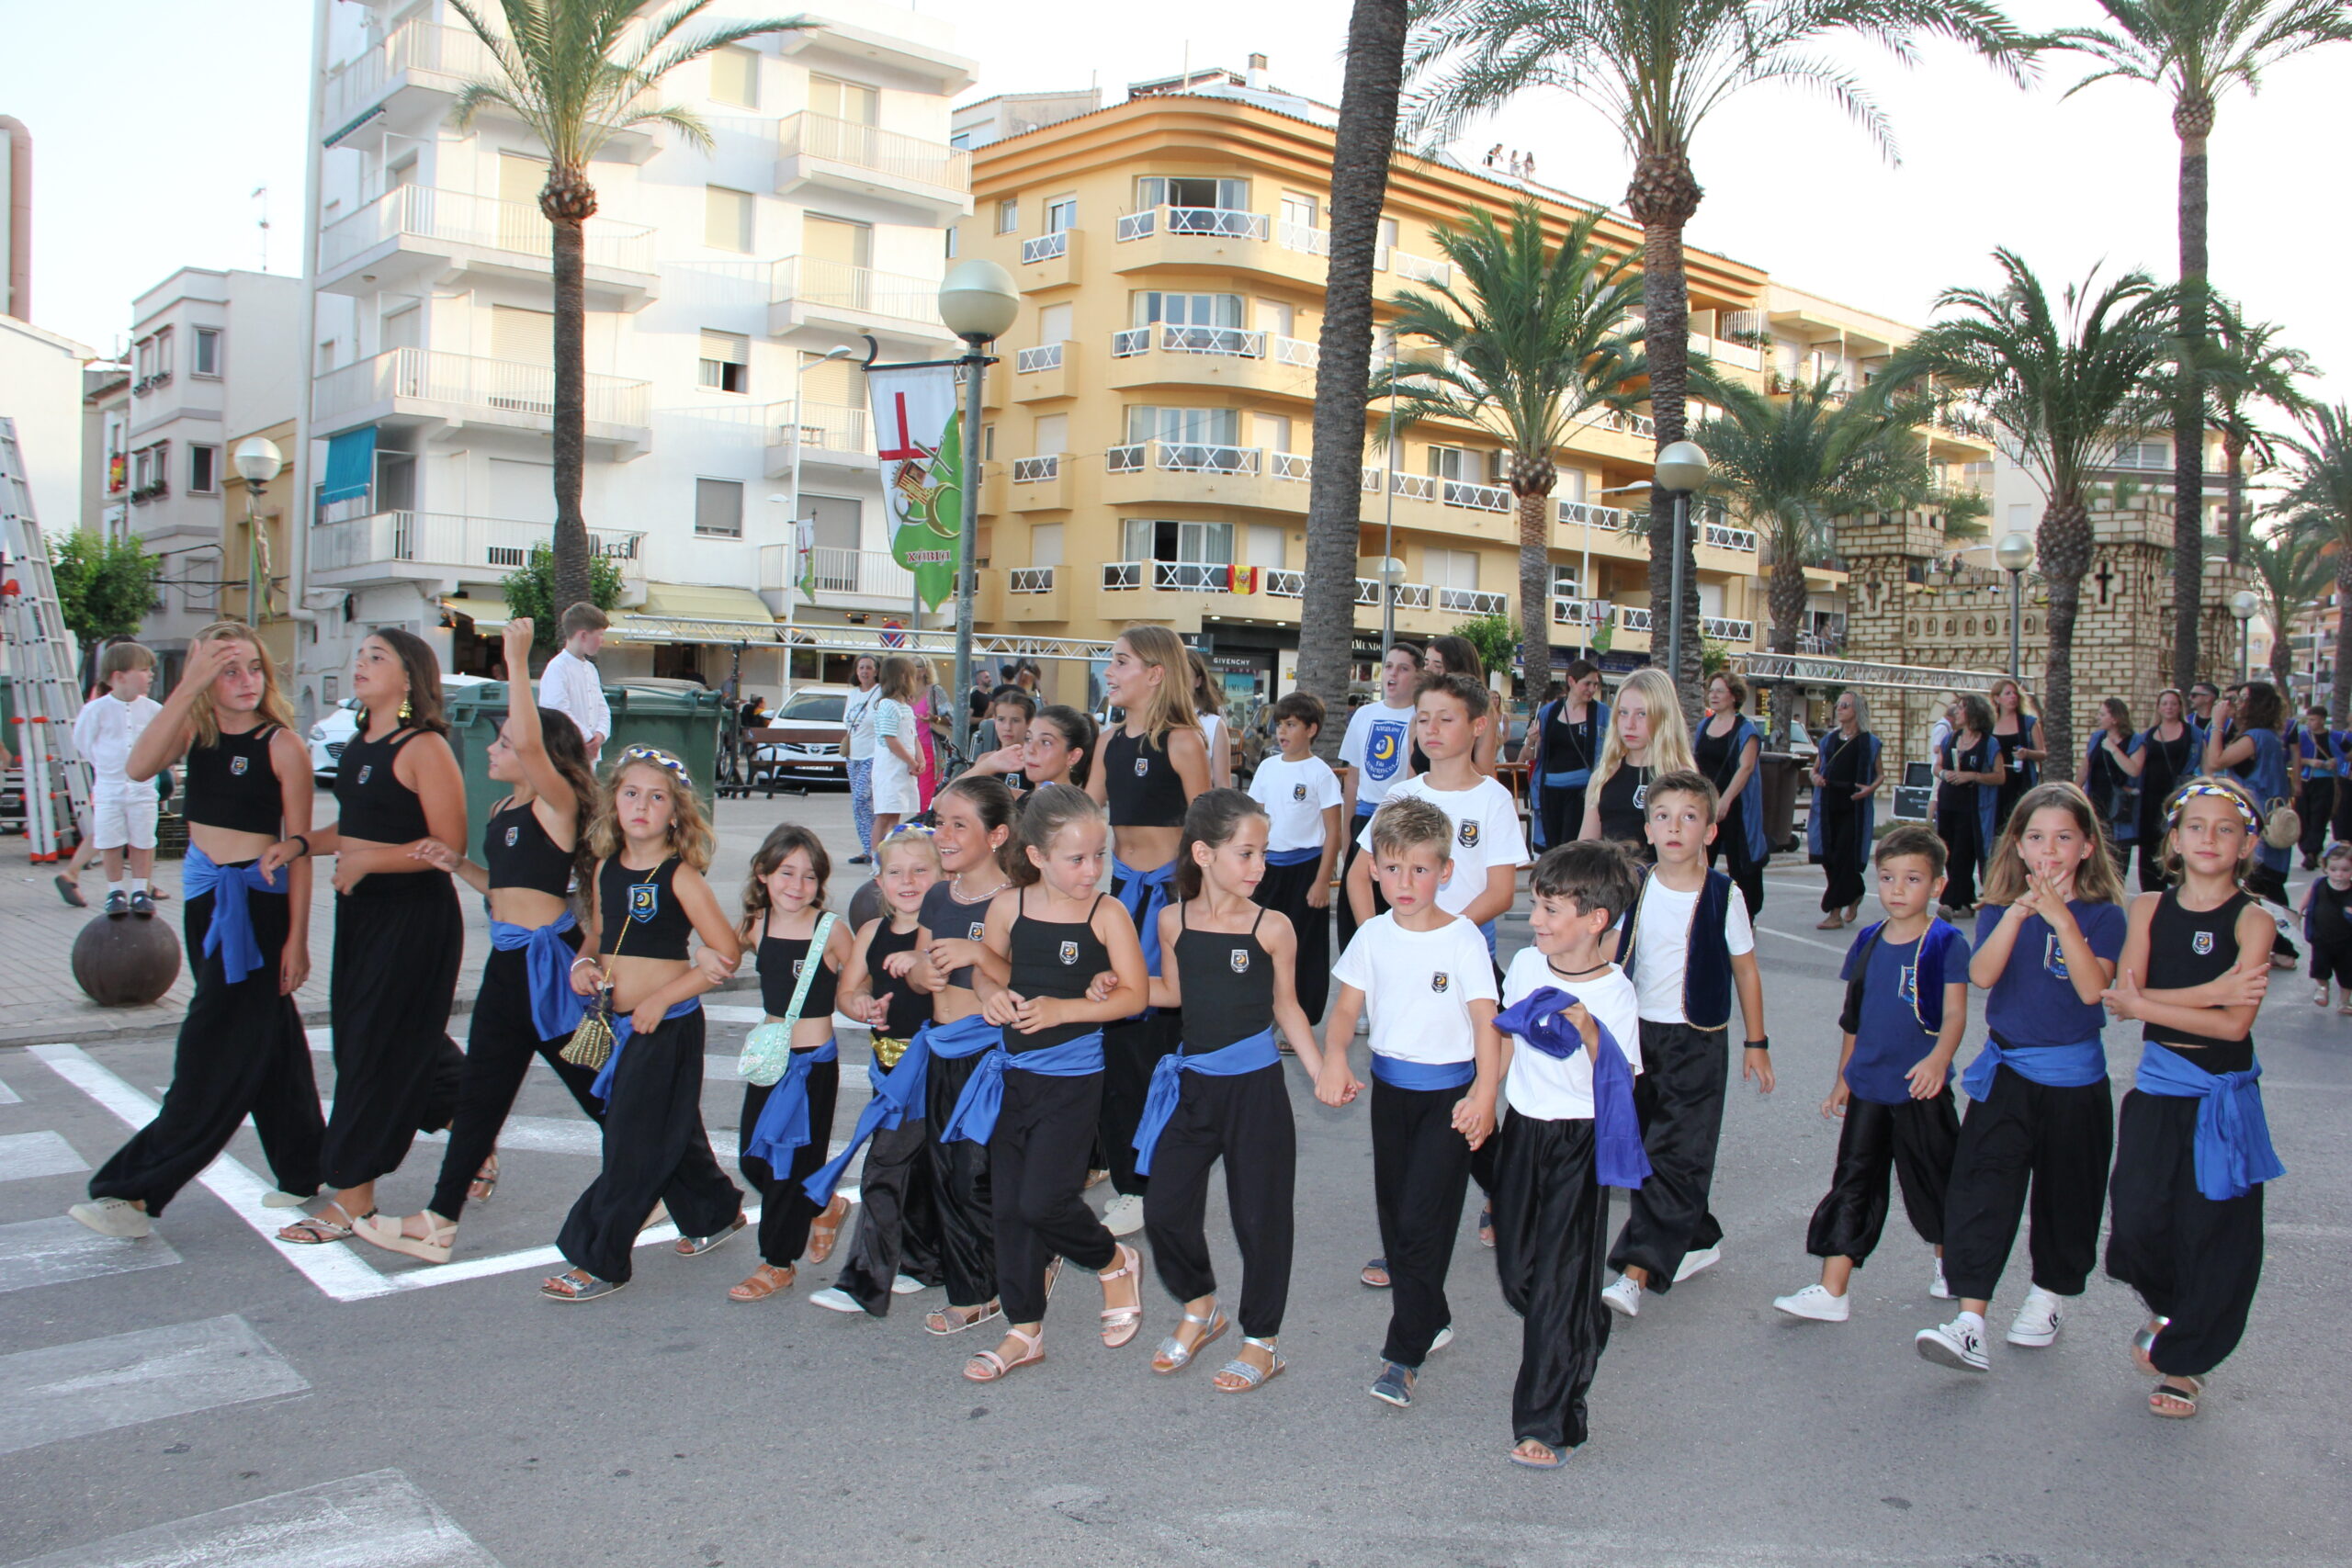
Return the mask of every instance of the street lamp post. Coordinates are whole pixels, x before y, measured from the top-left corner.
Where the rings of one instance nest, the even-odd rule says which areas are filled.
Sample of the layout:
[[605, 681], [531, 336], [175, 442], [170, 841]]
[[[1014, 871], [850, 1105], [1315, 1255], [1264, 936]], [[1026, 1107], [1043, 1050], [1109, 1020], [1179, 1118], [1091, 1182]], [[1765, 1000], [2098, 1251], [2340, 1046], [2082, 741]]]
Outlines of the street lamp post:
[[[769, 501], [786, 505], [786, 580], [784, 585], [786, 623], [785, 687], [788, 694], [795, 675], [793, 639], [797, 616], [797, 581], [791, 574], [800, 550], [801, 513], [803, 493], [803, 451], [808, 425], [803, 391], [805, 371], [809, 361], [805, 355], [796, 355], [793, 370], [792, 427], [792, 452], [789, 496], [770, 496]], [[847, 358], [854, 351], [847, 346], [837, 346], [816, 357], [819, 364]]]
[[2251, 679], [2250, 644], [2251, 619], [2259, 612], [2260, 601], [2251, 590], [2241, 590], [2233, 595], [2229, 603], [2230, 612], [2239, 622], [2241, 632], [2240, 681], [2246, 681]]
[[1019, 296], [1011, 275], [996, 263], [974, 257], [950, 269], [937, 293], [943, 323], [966, 344], [967, 351], [958, 361], [965, 372], [962, 511], [956, 580], [956, 649], [953, 695], [958, 751], [967, 750], [970, 705], [967, 696], [971, 677], [978, 515], [981, 477], [981, 416], [985, 367], [994, 362], [984, 347], [1012, 327], [1019, 310]]
[[2008, 628], [2009, 640], [2008, 674], [2013, 681], [2020, 679], [2021, 577], [2034, 558], [2035, 546], [2031, 536], [2021, 531], [2014, 531], [2004, 536], [1996, 549], [1996, 558], [2000, 567], [2009, 573], [2010, 584]]
[[1668, 617], [1668, 666], [1671, 679], [1680, 690], [1680, 659], [1683, 637], [1682, 569], [1691, 493], [1705, 485], [1711, 470], [1706, 452], [1694, 442], [1679, 441], [1664, 447], [1657, 455], [1654, 469], [1655, 481], [1674, 495], [1672, 553], [1670, 571], [1670, 605]]
[[262, 544], [257, 509], [265, 489], [285, 466], [280, 449], [266, 437], [253, 436], [238, 444], [231, 461], [237, 474], [247, 485], [247, 596], [246, 617], [257, 629], [268, 616], [268, 574], [263, 564], [266, 553]]

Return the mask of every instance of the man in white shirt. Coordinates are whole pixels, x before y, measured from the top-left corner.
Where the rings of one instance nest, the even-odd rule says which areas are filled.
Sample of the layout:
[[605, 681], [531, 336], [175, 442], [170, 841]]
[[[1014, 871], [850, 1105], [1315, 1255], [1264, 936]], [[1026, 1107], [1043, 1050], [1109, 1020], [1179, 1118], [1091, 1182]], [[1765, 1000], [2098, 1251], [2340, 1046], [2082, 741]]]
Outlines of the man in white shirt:
[[591, 603], [574, 604], [564, 612], [559, 626], [562, 647], [545, 667], [538, 682], [538, 706], [561, 712], [571, 718], [582, 733], [589, 763], [594, 769], [612, 727], [610, 711], [594, 660], [601, 649], [610, 620]]

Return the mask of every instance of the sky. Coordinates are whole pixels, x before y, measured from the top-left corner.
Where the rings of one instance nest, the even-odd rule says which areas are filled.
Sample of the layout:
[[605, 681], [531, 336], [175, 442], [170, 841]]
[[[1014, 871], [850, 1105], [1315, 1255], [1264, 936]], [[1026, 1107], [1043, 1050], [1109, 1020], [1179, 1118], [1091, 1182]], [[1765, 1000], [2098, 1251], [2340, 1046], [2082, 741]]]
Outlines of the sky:
[[[1787, 285], [1914, 323], [1928, 320], [1939, 288], [1991, 281], [1993, 247], [2017, 248], [2050, 284], [2137, 266], [2173, 276], [2177, 146], [2162, 94], [2132, 84], [2104, 84], [2060, 102], [2078, 67], [2053, 60], [2035, 87], [2020, 91], [1959, 51], [1931, 46], [1915, 70], [1859, 49], [1846, 54], [1892, 119], [1903, 162], [1891, 166], [1837, 107], [1777, 85], [1752, 88], [1711, 117], [1693, 151], [1705, 197], [1688, 235], [1691, 243], [1760, 265]], [[139, 0], [140, 48], [120, 49], [115, 8], [0, 0], [0, 110], [24, 120], [36, 139], [34, 321], [104, 350], [124, 341], [133, 297], [181, 265], [255, 267], [263, 255], [255, 187], [268, 186], [270, 269], [297, 272], [311, 5], [304, 0]], [[2352, 221], [2335, 197], [2314, 211], [2303, 198], [2340, 186], [2340, 156], [2352, 137], [2352, 46], [2297, 60], [2222, 106], [2212, 146], [2211, 275], [2216, 285], [2333, 371], [2319, 395], [2352, 400], [2352, 321], [2338, 277]], [[921, 0], [910, 8], [950, 19], [982, 75], [971, 96], [1099, 84], [1115, 103], [1128, 82], [1264, 52], [1274, 85], [1337, 103], [1347, 0], [1193, 0], [1143, 28], [1131, 8], [1085, 0]], [[1528, 98], [1464, 139], [1472, 160], [1495, 141], [1535, 153], [1544, 182], [1591, 200], [1621, 200], [1628, 171], [1622, 146], [1602, 118], [1567, 98]], [[2012, 14], [2029, 28], [2095, 23], [2092, 0], [2012, 0]]]

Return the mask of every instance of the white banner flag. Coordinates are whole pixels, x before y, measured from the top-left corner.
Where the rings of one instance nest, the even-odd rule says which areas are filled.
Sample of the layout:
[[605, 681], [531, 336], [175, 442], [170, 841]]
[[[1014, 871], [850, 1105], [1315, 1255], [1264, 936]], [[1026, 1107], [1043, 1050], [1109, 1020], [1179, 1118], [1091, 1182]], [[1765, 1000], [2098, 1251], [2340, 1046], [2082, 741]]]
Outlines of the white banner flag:
[[934, 609], [953, 592], [957, 565], [965, 468], [959, 423], [955, 417], [958, 386], [953, 365], [899, 368], [879, 367], [868, 372], [866, 381], [876, 432], [885, 496], [892, 521], [891, 553], [913, 576], [925, 605]]

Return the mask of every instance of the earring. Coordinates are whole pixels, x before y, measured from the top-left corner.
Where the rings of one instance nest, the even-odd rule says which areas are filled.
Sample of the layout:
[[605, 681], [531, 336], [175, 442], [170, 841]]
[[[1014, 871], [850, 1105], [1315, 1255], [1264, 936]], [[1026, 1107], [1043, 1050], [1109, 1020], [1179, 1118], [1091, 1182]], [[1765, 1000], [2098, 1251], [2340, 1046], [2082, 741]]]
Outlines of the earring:
[[397, 711], [397, 716], [403, 724], [413, 717], [413, 708], [408, 698], [405, 694]]

